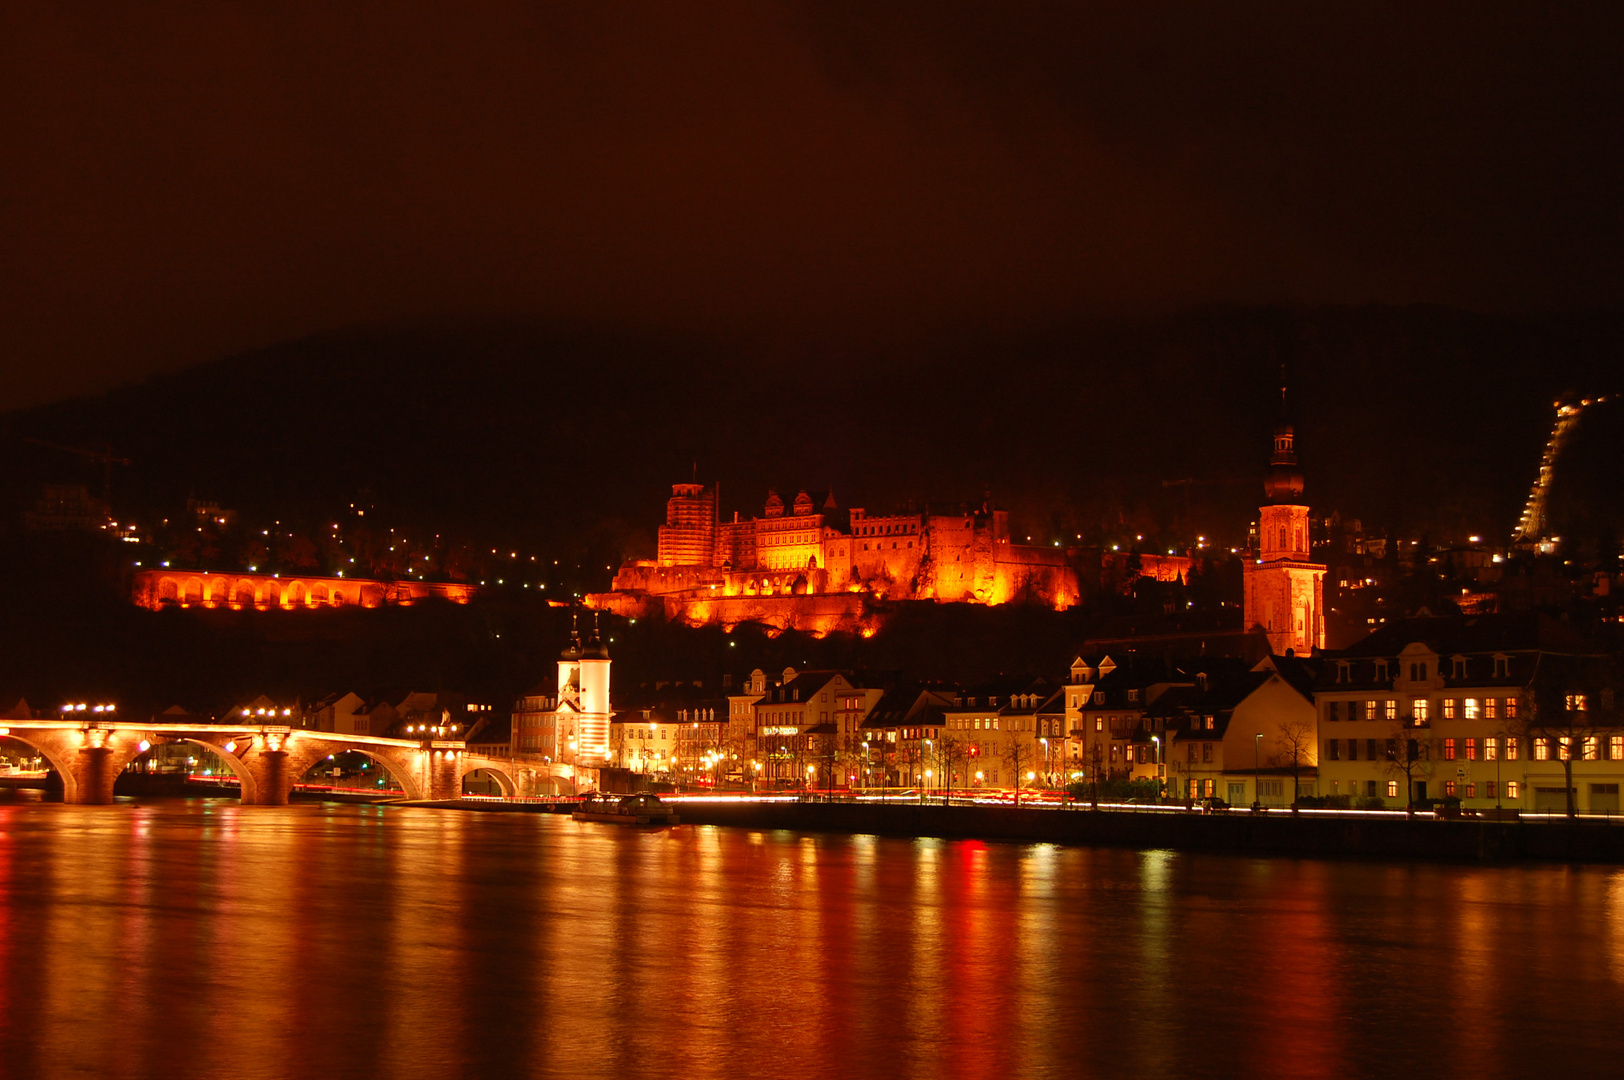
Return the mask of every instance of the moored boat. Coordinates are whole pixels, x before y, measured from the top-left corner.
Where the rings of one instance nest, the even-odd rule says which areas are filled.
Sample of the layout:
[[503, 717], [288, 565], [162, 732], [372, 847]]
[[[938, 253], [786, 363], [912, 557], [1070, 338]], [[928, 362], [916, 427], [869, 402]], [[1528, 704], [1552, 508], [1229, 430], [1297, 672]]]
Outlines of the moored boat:
[[674, 809], [653, 795], [647, 793], [626, 796], [598, 795], [584, 800], [572, 814], [573, 820], [632, 825], [676, 825], [680, 821]]

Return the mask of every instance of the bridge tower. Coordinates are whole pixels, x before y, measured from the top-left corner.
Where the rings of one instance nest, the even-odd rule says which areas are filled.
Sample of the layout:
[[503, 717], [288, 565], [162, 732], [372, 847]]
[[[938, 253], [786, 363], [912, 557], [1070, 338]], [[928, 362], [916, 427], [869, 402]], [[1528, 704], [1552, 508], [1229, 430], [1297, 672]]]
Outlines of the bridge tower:
[[579, 630], [573, 617], [570, 642], [560, 657], [558, 671], [558, 699], [555, 729], [561, 754], [578, 767], [595, 768], [607, 763], [610, 757], [610, 724], [612, 713], [610, 694], [610, 657], [595, 614], [590, 636], [583, 644]]

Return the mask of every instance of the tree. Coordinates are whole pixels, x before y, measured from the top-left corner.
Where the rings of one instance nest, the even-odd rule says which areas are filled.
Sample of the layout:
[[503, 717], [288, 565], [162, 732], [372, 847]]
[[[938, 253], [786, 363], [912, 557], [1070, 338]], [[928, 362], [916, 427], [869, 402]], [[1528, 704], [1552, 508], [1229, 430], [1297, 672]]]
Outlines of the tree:
[[1091, 784], [1091, 800], [1093, 809], [1098, 809], [1103, 775], [1108, 755], [1103, 741], [1098, 738], [1089, 743], [1085, 751], [1084, 762]]
[[1312, 754], [1315, 735], [1314, 725], [1304, 720], [1286, 720], [1279, 724], [1275, 742], [1276, 752], [1273, 759], [1276, 764], [1290, 768], [1293, 780], [1292, 808], [1296, 810], [1300, 788], [1300, 774], [1302, 766], [1308, 762]]
[[906, 785], [917, 785], [924, 758], [922, 744], [918, 739], [902, 740], [897, 745], [897, 759], [901, 767], [902, 776], [898, 778]]
[[1417, 727], [1413, 716], [1406, 716], [1398, 721], [1387, 741], [1384, 767], [1389, 774], [1403, 777], [1406, 785], [1406, 809], [1412, 815], [1414, 810], [1414, 784], [1416, 780], [1431, 776], [1434, 768], [1428, 728]]
[[943, 772], [945, 793], [944, 804], [951, 796], [953, 770], [966, 759], [967, 753], [964, 744], [954, 736], [943, 734], [936, 744], [935, 751], [937, 762]]
[[1021, 737], [1017, 734], [1012, 734], [1005, 745], [1003, 759], [1011, 768], [1014, 774], [1015, 805], [1019, 807], [1021, 779], [1035, 755], [1035, 745], [1030, 741]]
[[1598, 751], [1596, 726], [1614, 718], [1606, 693], [1598, 693], [1599, 685], [1588, 678], [1576, 657], [1561, 665], [1548, 662], [1556, 658], [1547, 657], [1542, 679], [1520, 694], [1521, 725], [1528, 738], [1529, 760], [1538, 760], [1534, 740], [1544, 740], [1547, 751], [1561, 763], [1564, 777], [1566, 816], [1573, 820], [1577, 814], [1576, 788], [1573, 777], [1573, 763], [1576, 758], [1592, 758]]

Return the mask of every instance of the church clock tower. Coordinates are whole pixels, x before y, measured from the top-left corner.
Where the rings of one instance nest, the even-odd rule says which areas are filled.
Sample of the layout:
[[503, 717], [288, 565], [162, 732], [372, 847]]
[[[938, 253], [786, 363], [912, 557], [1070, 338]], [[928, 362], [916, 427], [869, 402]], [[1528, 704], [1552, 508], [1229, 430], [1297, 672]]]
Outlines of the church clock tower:
[[1324, 648], [1323, 579], [1327, 567], [1310, 561], [1308, 507], [1302, 498], [1304, 479], [1297, 462], [1292, 425], [1282, 420], [1275, 428], [1270, 468], [1264, 483], [1266, 502], [1260, 509], [1257, 551], [1250, 553], [1244, 568], [1244, 608], [1246, 629], [1260, 629], [1267, 637], [1271, 652], [1279, 656], [1289, 650], [1302, 657]]

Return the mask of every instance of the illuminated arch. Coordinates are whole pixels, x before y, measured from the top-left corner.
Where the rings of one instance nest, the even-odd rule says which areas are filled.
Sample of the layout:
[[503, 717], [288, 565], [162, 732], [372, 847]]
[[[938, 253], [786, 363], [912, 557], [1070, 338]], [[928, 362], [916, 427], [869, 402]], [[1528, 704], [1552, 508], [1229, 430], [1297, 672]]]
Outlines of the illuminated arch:
[[66, 766], [57, 753], [43, 744], [18, 733], [14, 728], [8, 736], [0, 737], [0, 743], [6, 738], [12, 739], [26, 746], [44, 758], [54, 772], [60, 777], [63, 784], [63, 798], [66, 803], [75, 803], [78, 790], [78, 782], [72, 770]]
[[239, 579], [231, 595], [231, 605], [236, 608], [252, 608], [255, 604], [255, 591], [253, 582], [247, 579]]
[[308, 591], [304, 583], [300, 581], [294, 581], [288, 586], [284, 599], [285, 606], [294, 607], [306, 606]]
[[189, 605], [200, 604], [204, 602], [205, 595], [204, 584], [200, 578], [192, 577], [185, 581], [182, 594], [182, 603]]
[[329, 599], [329, 591], [326, 585], [318, 584], [311, 588], [308, 598], [308, 602], [310, 606], [317, 606], [326, 604]]
[[381, 754], [363, 745], [351, 745], [340, 743], [328, 743], [329, 754], [318, 757], [294, 781], [295, 785], [306, 782], [312, 771], [321, 766], [331, 757], [347, 753], [355, 753], [366, 757], [379, 766], [400, 786], [406, 798], [412, 800], [421, 800], [426, 797], [422, 783], [399, 761], [386, 754]]
[[206, 602], [210, 606], [227, 606], [230, 581], [222, 577], [209, 579]]
[[251, 772], [235, 754], [227, 751], [224, 746], [200, 739], [181, 737], [157, 737], [146, 740], [149, 744], [148, 749], [137, 754], [129, 763], [133, 763], [146, 757], [161, 746], [187, 744], [205, 749], [225, 763], [239, 781], [241, 801], [246, 804], [254, 803], [257, 796], [257, 784]]
[[266, 609], [282, 606], [282, 591], [280, 583], [274, 579], [263, 583], [259, 593], [258, 604]]
[[157, 601], [160, 605], [179, 602], [181, 594], [179, 585], [174, 577], [164, 576], [159, 580], [156, 592]]
[[466, 782], [477, 774], [484, 774], [496, 782], [504, 798], [512, 798], [516, 796], [519, 790], [517, 782], [502, 769], [488, 765], [479, 765], [464, 772], [460, 780], [462, 792], [466, 792]]

